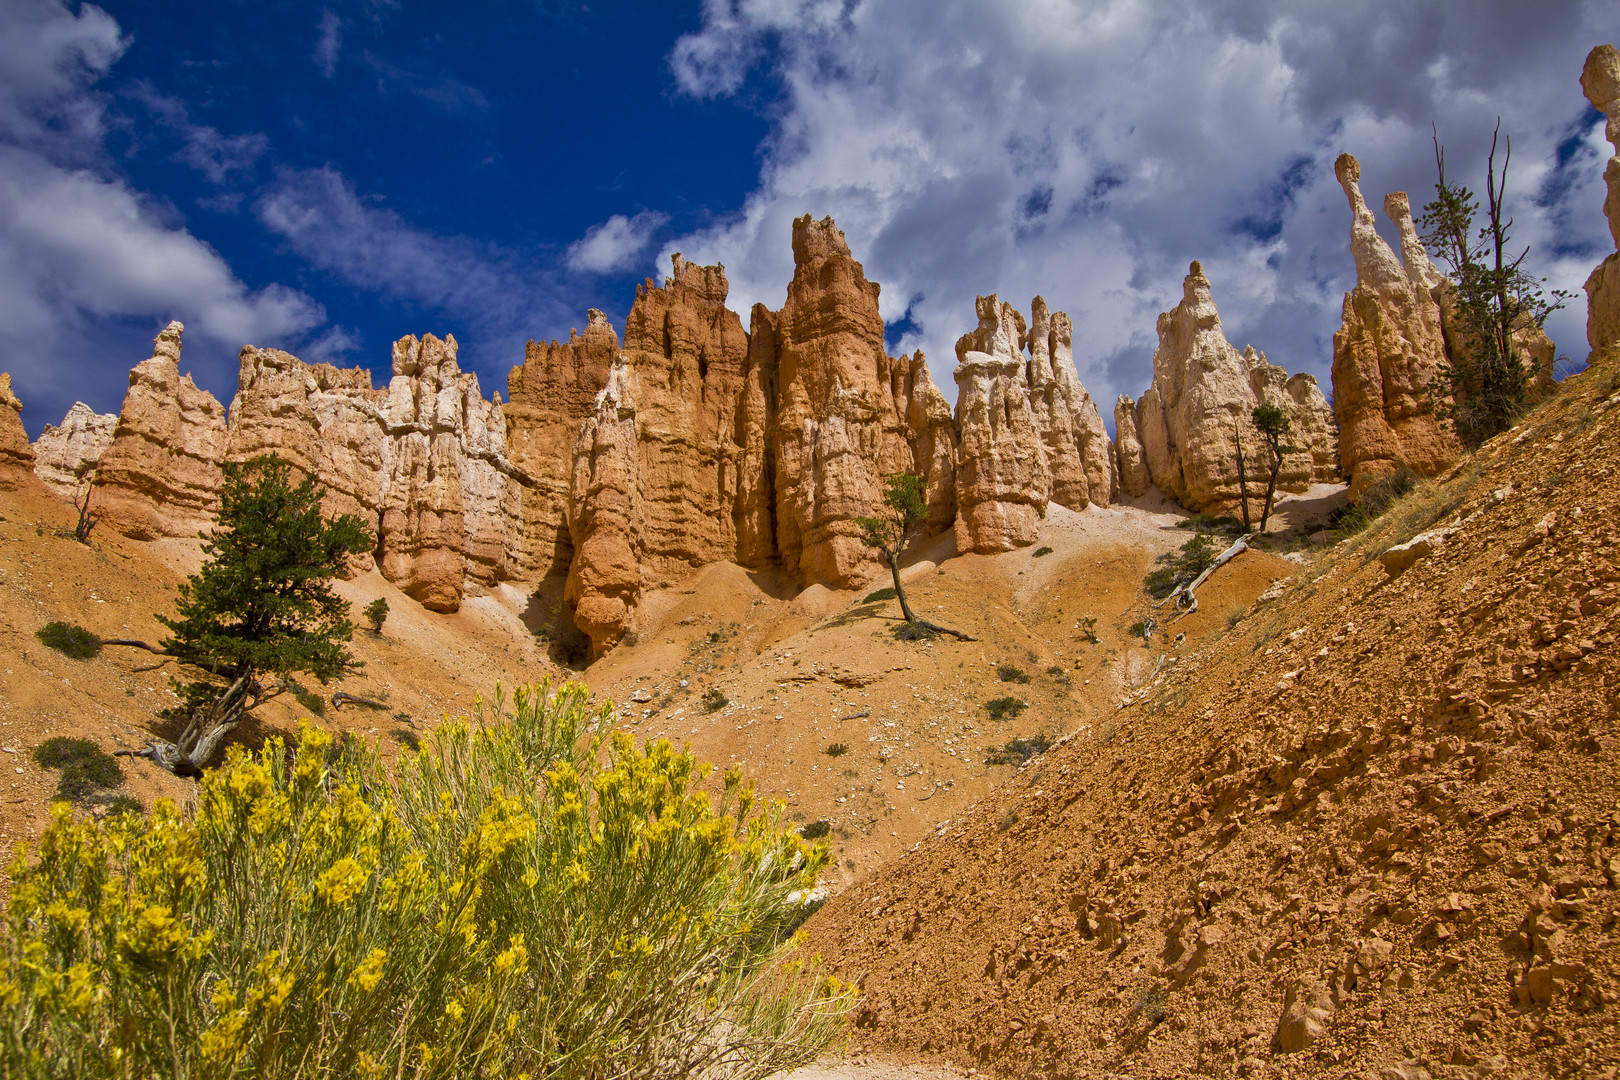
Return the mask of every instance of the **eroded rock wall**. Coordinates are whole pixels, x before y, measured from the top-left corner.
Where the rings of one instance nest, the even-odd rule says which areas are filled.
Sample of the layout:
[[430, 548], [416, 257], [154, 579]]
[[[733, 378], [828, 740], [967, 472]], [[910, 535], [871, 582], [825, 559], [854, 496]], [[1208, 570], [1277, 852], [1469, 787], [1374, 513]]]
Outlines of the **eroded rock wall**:
[[[569, 528], [577, 553], [564, 596], [598, 653], [619, 638], [641, 589], [672, 584], [701, 566], [722, 560], [758, 565], [768, 557], [769, 526], [754, 503], [764, 486], [764, 450], [770, 417], [763, 399], [772, 380], [766, 355], [752, 353], [738, 316], [724, 306], [729, 287], [722, 267], [691, 265], [676, 253], [670, 276], [661, 288], [649, 280], [640, 288], [626, 324], [624, 347], [591, 414], [581, 428], [574, 447]], [[634, 490], [614, 491], [615, 484], [635, 483]]]
[[528, 343], [524, 363], [511, 369], [507, 379], [509, 400], [504, 408], [509, 458], [532, 482], [511, 492], [511, 515], [520, 525], [512, 541], [511, 561], [519, 575], [536, 578], [565, 575], [575, 553], [568, 525], [574, 439], [581, 423], [592, 413], [596, 396], [606, 384], [610, 367], [620, 350], [619, 337], [600, 310], [590, 309], [583, 334], [573, 331], [568, 342]]
[[75, 402], [59, 425], [47, 424], [33, 444], [35, 474], [50, 490], [65, 498], [76, 498], [93, 476], [93, 472], [113, 438], [118, 422], [117, 414], [99, 414], [82, 402]]
[[[1593, 48], [1586, 60], [1581, 77], [1581, 87], [1588, 101], [1606, 116], [1606, 137], [1617, 153], [1607, 161], [1605, 169], [1606, 194], [1603, 208], [1614, 243], [1620, 249], [1620, 50], [1610, 43]], [[1595, 268], [1584, 285], [1588, 298], [1587, 338], [1593, 350], [1620, 339], [1620, 250], [1609, 256]]]
[[1251, 347], [1241, 355], [1226, 339], [1207, 278], [1196, 260], [1186, 276], [1181, 304], [1158, 317], [1159, 343], [1153, 358], [1154, 381], [1135, 408], [1136, 431], [1152, 483], [1190, 510], [1224, 512], [1238, 505], [1241, 495], [1237, 467], [1237, 446], [1240, 438], [1247, 456], [1251, 498], [1264, 491], [1263, 478], [1256, 493], [1254, 478], [1268, 468], [1261, 440], [1252, 423], [1253, 410], [1262, 403], [1280, 408], [1291, 423], [1285, 442], [1301, 449], [1285, 456], [1277, 481], [1280, 491], [1304, 491], [1313, 481], [1332, 479], [1336, 444], [1325, 400], [1310, 375], [1290, 376]]
[[[958, 362], [954, 375], [958, 388], [956, 420], [960, 438], [956, 483], [957, 493], [956, 544], [959, 551], [993, 553], [1033, 544], [1054, 483], [1043, 439], [1032, 404], [1022, 349], [1027, 327], [1020, 312], [992, 295], [977, 298], [978, 327], [955, 343]], [[1073, 473], [1085, 482], [1076, 459]]]
[[912, 470], [917, 464], [900, 394], [911, 371], [911, 361], [886, 356], [877, 284], [869, 281], [831, 218], [816, 221], [807, 214], [793, 223], [794, 275], [776, 325], [779, 398], [773, 444], [777, 546], [784, 570], [801, 583], [849, 587], [865, 581], [878, 567], [854, 520], [882, 505], [884, 475]]
[[0, 489], [12, 490], [29, 485], [34, 475], [35, 454], [30, 444], [20, 417], [22, 403], [12, 390], [10, 373], [0, 372]]
[[212, 526], [222, 480], [220, 465], [226, 458], [228, 437], [225, 406], [178, 371], [184, 325], [175, 320], [156, 337], [152, 356], [133, 367], [112, 442], [99, 459], [94, 498], [102, 525], [135, 539], [152, 540], [164, 537], [191, 537]]
[[1357, 286], [1345, 296], [1341, 329], [1335, 334], [1333, 367], [1334, 406], [1339, 428], [1340, 465], [1354, 495], [1403, 465], [1427, 477], [1446, 469], [1460, 455], [1460, 445], [1435, 411], [1445, 354], [1440, 305], [1431, 292], [1441, 280], [1416, 238], [1406, 197], [1390, 197], [1385, 205], [1401, 233], [1404, 259], [1397, 257], [1376, 231], [1373, 214], [1359, 189], [1360, 167], [1355, 158], [1345, 153], [1336, 161], [1336, 173], [1352, 210], [1351, 247], [1357, 270]]
[[1143, 444], [1138, 432], [1136, 403], [1127, 395], [1119, 395], [1115, 405], [1117, 473], [1121, 492], [1132, 497], [1139, 497], [1145, 494], [1151, 482]]

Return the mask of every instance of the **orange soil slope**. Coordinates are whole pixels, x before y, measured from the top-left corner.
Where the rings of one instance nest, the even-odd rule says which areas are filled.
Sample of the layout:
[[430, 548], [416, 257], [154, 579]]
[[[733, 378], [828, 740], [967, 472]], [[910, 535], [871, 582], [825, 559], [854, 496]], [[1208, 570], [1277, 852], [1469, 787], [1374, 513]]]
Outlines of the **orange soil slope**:
[[[786, 603], [772, 598], [761, 575], [723, 564], [708, 568], [681, 589], [656, 599], [631, 646], [622, 646], [592, 666], [586, 676], [593, 689], [613, 699], [638, 738], [662, 736], [689, 746], [703, 760], [740, 767], [762, 795], [784, 801], [795, 823], [827, 822], [835, 864], [824, 881], [836, 891], [926, 838], [936, 824], [982, 798], [1015, 772], [1009, 765], [985, 765], [986, 750], [1016, 738], [1086, 731], [1153, 674], [1153, 656], [1128, 639], [1128, 627], [1140, 617], [1141, 579], [1155, 555], [1188, 539], [1179, 512], [1092, 508], [1080, 515], [1054, 506], [1040, 526], [1039, 546], [999, 555], [939, 559], [951, 551], [949, 534], [924, 547], [904, 575], [914, 610], [979, 639], [898, 642], [891, 633], [899, 618], [895, 601], [863, 603], [864, 592], [832, 593], [817, 587]], [[1256, 551], [1234, 561], [1226, 578], [1211, 582], [1201, 611], [1187, 622], [1189, 642], [1221, 622], [1218, 613], [1252, 601], [1294, 564]], [[1025, 700], [1029, 708], [1013, 719], [991, 720], [984, 703], [1006, 695]], [[1082, 617], [1096, 617], [1100, 644], [1085, 641], [1078, 626]], [[1027, 681], [1002, 682], [997, 670], [1016, 667]]]
[[[58, 774], [35, 764], [30, 751], [54, 734], [88, 738], [107, 751], [142, 748], [162, 725], [155, 713], [175, 703], [169, 680], [176, 668], [145, 651], [109, 646], [91, 660], [71, 659], [40, 644], [34, 632], [53, 620], [78, 624], [103, 637], [135, 638], [155, 643], [166, 633], [153, 614], [173, 612], [176, 585], [201, 563], [196, 541], [140, 543], [97, 528], [88, 547], [70, 539], [76, 512], [69, 503], [42, 491], [0, 492], [0, 848], [35, 838], [47, 822]], [[291, 734], [300, 718], [379, 741], [390, 758], [448, 712], [465, 712], [477, 693], [558, 673], [513, 612], [522, 603], [491, 596], [471, 600], [454, 616], [430, 614], [374, 572], [335, 585], [356, 612], [377, 595], [387, 598], [391, 608], [382, 636], [357, 631], [352, 650], [367, 666], [362, 674], [323, 689], [307, 678], [306, 686], [328, 697], [337, 689], [387, 704], [382, 710], [325, 705], [326, 716], [317, 719], [286, 694], [260, 710], [259, 722], [239, 729], [239, 738], [253, 746], [270, 733]], [[123, 759], [127, 782], [118, 790], [149, 807], [158, 796], [184, 802], [195, 788], [191, 781], [172, 777], [144, 759]]]
[[[976, 807], [944, 823], [921, 848], [833, 899], [806, 927], [834, 968], [863, 987], [856, 1046], [909, 1057], [945, 1059], [1011, 1076], [1613, 1076], [1620, 1061], [1620, 727], [1616, 721], [1620, 595], [1620, 356], [1612, 352], [1476, 457], [1304, 571], [1222, 638], [1160, 672], [1151, 688], [1103, 723], [1042, 757]], [[1461, 522], [1434, 554], [1392, 579], [1373, 556], [1423, 529]]]

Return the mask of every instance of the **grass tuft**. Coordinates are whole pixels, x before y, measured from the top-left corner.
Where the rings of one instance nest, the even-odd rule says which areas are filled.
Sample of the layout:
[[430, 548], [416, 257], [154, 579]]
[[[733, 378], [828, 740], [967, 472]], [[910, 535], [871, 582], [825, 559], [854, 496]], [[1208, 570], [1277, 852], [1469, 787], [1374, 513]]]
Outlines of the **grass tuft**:
[[1028, 703], [1021, 699], [1009, 696], [986, 701], [985, 707], [991, 720], [998, 721], [1015, 718], [1028, 707]]
[[984, 763], [988, 765], [1008, 765], [1021, 766], [1032, 758], [1049, 750], [1053, 744], [1049, 737], [1043, 734], [1038, 734], [1027, 738], [1015, 738], [1001, 746], [989, 748]]
[[885, 587], [874, 591], [866, 596], [862, 602], [865, 603], [871, 603], [885, 601], [895, 599], [897, 595], [896, 590], [892, 587]]
[[1000, 681], [1013, 683], [1026, 684], [1030, 682], [1030, 676], [1019, 667], [1009, 664], [1003, 664], [997, 667], [997, 673]]

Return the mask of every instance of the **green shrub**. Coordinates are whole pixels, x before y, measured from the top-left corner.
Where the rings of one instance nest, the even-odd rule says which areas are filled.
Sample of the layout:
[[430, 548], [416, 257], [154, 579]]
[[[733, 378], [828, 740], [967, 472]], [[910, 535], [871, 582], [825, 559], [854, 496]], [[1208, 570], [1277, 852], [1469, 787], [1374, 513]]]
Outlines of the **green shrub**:
[[1054, 549], [1049, 546], [1043, 546], [1036, 549], [1033, 553], [1033, 557], [1038, 558], [1052, 553]]
[[33, 752], [34, 760], [43, 767], [59, 769], [61, 773], [56, 794], [59, 799], [82, 800], [101, 790], [114, 788], [123, 783], [125, 776], [118, 762], [95, 743], [87, 739], [56, 736], [39, 745]]
[[1078, 624], [1082, 639], [1091, 644], [1101, 644], [1100, 639], [1096, 632], [1098, 617], [1080, 617]]
[[998, 721], [1015, 718], [1028, 707], [1028, 703], [1020, 699], [1008, 696], [988, 701], [984, 704], [991, 720]]
[[88, 659], [97, 656], [102, 646], [98, 636], [79, 626], [59, 621], [53, 621], [36, 631], [35, 637], [48, 647], [75, 659]]
[[363, 615], [371, 625], [373, 634], [380, 634], [390, 609], [385, 597], [378, 597], [362, 609]]
[[836, 758], [847, 753], [849, 749], [847, 745], [842, 743], [833, 743], [828, 746], [824, 752], [827, 756]]
[[896, 598], [896, 590], [892, 587], [885, 587], [874, 591], [866, 596], [862, 602], [869, 603], [891, 600]]
[[1026, 738], [1016, 738], [999, 747], [990, 747], [984, 762], [988, 765], [1021, 765], [1035, 756], [1044, 753], [1052, 747], [1052, 740], [1042, 733]]
[[840, 1037], [854, 993], [774, 943], [777, 929], [798, 915], [827, 854], [806, 845], [730, 771], [716, 803], [696, 790], [707, 770], [663, 740], [638, 749], [574, 683], [553, 694], [544, 685], [437, 728], [421, 753], [402, 756], [392, 779], [369, 746], [334, 751], [331, 736], [305, 727], [291, 752], [275, 737], [257, 757], [232, 746], [224, 766], [203, 776], [193, 813], [161, 800], [150, 815], [80, 821], [60, 805], [35, 854], [13, 864], [7, 934], [0, 938], [0, 1075], [105, 1078], [120, 1076], [410, 1077], [694, 1075], [716, 1060], [747, 1064], [732, 1075], [760, 1077], [808, 1063]]
[[1174, 551], [1159, 556], [1156, 561], [1160, 566], [1145, 576], [1144, 585], [1150, 595], [1157, 599], [1165, 599], [1179, 586], [1190, 583], [1219, 557], [1216, 543], [1208, 533], [1200, 531]]
[[805, 840], [815, 840], [828, 836], [831, 830], [831, 824], [823, 819], [806, 824], [799, 831], [801, 838]]
[[1046, 670], [1047, 674], [1055, 678], [1065, 678], [1067, 675], [1067, 670], [1060, 665], [1051, 665]]
[[1030, 676], [1015, 665], [1003, 664], [997, 667], [998, 678], [1003, 682], [1026, 684], [1030, 682]]
[[701, 700], [707, 712], [715, 712], [729, 704], [729, 698], [717, 687], [710, 687], [703, 695]]

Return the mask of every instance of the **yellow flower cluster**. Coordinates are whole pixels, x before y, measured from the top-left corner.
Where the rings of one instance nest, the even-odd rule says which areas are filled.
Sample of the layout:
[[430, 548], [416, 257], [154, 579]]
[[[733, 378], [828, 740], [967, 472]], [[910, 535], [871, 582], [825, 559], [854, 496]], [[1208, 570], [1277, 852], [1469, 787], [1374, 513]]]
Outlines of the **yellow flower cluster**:
[[[11, 866], [11, 900], [0, 945], [0, 1017], [13, 1035], [0, 1043], [0, 1075], [396, 1076], [660, 1074], [703, 1040], [726, 1040], [787, 1069], [837, 1039], [854, 991], [824, 979], [816, 963], [779, 964], [758, 943], [794, 909], [798, 892], [823, 864], [826, 852], [802, 845], [777, 806], [761, 810], [737, 770], [726, 772], [715, 802], [697, 759], [661, 740], [641, 748], [611, 728], [611, 706], [593, 709], [584, 686], [542, 686], [480, 703], [472, 718], [445, 722], [389, 776], [371, 749], [306, 725], [288, 748], [273, 738], [258, 755], [232, 747], [223, 765], [204, 778], [192, 813], [160, 801], [151, 814], [82, 821], [60, 805], [33, 856]], [[731, 1051], [717, 1045], [701, 1053], [718, 1060]]]

